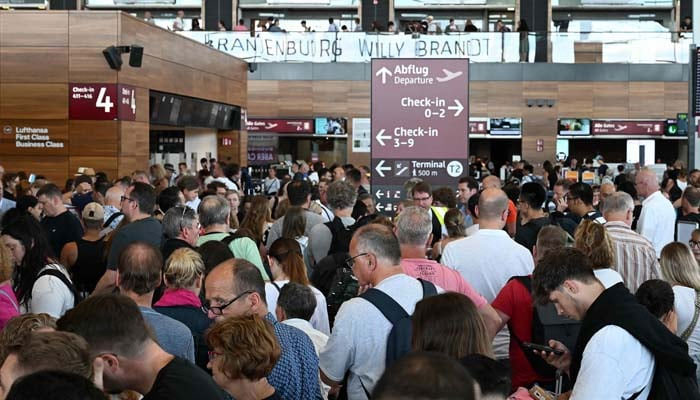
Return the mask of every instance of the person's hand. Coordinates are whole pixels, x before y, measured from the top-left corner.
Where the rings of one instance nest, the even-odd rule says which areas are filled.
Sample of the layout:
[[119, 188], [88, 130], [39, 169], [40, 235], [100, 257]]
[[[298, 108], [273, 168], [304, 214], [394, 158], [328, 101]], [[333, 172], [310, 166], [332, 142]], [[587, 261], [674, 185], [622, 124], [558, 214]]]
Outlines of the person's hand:
[[562, 198], [556, 198], [555, 201], [556, 206], [556, 210], [560, 212], [565, 212], [568, 207], [567, 202]]
[[562, 343], [558, 341], [554, 340], [549, 340], [548, 345], [556, 350], [562, 350], [565, 354], [559, 355], [544, 351], [532, 350], [537, 354], [541, 356], [547, 363], [562, 371], [568, 373], [570, 368], [571, 360], [571, 354], [568, 348]]

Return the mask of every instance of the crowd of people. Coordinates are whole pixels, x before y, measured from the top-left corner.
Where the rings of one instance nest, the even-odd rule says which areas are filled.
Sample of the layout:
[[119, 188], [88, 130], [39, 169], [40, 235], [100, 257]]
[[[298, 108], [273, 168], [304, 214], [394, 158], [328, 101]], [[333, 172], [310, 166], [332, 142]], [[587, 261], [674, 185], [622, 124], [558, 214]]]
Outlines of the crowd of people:
[[185, 165], [156, 165], [120, 178], [85, 168], [61, 188], [41, 175], [0, 171], [0, 398], [15, 399], [232, 399], [243, 400], [272, 399], [698, 399], [700, 348], [700, 229], [686, 238], [676, 223], [700, 223], [700, 170], [687, 171], [677, 162], [660, 179], [655, 171], [639, 167], [613, 171], [598, 159], [599, 185], [563, 180], [560, 165], [547, 164], [542, 177], [526, 161], [514, 164], [502, 182], [487, 161], [475, 160], [469, 171], [476, 176], [459, 177], [454, 187], [432, 187], [430, 182], [409, 178], [395, 216], [379, 215], [370, 192], [370, 171], [366, 166], [295, 163], [289, 175], [271, 168], [257, 195], [245, 171], [236, 164], [202, 159], [195, 173]]

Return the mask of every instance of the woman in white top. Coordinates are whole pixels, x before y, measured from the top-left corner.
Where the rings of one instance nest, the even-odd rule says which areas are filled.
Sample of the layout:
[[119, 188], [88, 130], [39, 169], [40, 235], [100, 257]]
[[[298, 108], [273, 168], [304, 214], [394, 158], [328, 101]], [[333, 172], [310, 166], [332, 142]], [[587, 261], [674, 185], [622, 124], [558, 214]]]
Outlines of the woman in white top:
[[[74, 306], [74, 297], [72, 289], [68, 285], [72, 285], [66, 269], [53, 258], [47, 237], [39, 223], [32, 216], [23, 216], [12, 222], [3, 230], [1, 238], [3, 244], [10, 250], [15, 266], [15, 270], [13, 278], [13, 286], [23, 313], [46, 313], [57, 319]], [[63, 276], [65, 282], [59, 277], [45, 271], [54, 270]]]
[[299, 245], [296, 240], [288, 238], [279, 238], [271, 246], [267, 256], [273, 277], [272, 282], [266, 282], [266, 298], [268, 309], [274, 315], [279, 295], [279, 289], [291, 281], [303, 285], [310, 287], [314, 294], [316, 299], [316, 309], [310, 320], [311, 325], [316, 329], [327, 335], [330, 335], [330, 329], [328, 313], [326, 301], [324, 295], [317, 289], [312, 286], [309, 281]]
[[[700, 268], [691, 251], [686, 244], [679, 242], [672, 242], [663, 248], [660, 255], [660, 265], [663, 278], [673, 286], [674, 298], [674, 307], [678, 318], [677, 327], [677, 335], [687, 342], [690, 357], [694, 360], [696, 366], [700, 366], [700, 325], [698, 321], [700, 314]], [[696, 372], [696, 377], [700, 383], [700, 368]]]
[[624, 283], [622, 276], [616, 271], [611, 268], [615, 263], [615, 253], [611, 238], [603, 225], [592, 220], [583, 220], [576, 229], [574, 237], [574, 247], [580, 250], [589, 257], [593, 266], [595, 276], [603, 285], [607, 289], [619, 283]]

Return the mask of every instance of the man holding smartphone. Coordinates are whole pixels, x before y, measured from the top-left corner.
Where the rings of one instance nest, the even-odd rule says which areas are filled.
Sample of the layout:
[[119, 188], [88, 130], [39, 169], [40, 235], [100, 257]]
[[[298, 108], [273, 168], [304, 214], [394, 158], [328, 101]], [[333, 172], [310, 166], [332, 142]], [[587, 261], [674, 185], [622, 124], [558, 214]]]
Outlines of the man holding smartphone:
[[695, 365], [688, 355], [687, 345], [637, 302], [621, 282], [607, 289], [595, 278], [591, 262], [581, 251], [571, 248], [550, 250], [539, 262], [533, 273], [533, 293], [535, 300], [541, 303], [553, 302], [559, 314], [582, 321], [576, 348], [571, 350], [558, 341], [550, 340], [548, 345], [564, 352], [561, 356], [548, 352], [539, 352], [547, 362], [568, 374], [574, 383], [570, 399], [614, 399], [681, 398], [676, 396], [681, 392], [684, 399], [700, 399], [695, 378]]

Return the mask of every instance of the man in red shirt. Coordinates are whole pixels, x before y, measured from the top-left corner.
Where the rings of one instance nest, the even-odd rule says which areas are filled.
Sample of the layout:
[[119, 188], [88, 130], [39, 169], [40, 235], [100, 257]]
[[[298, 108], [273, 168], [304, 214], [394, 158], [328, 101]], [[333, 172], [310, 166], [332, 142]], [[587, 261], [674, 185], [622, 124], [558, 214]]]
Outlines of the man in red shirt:
[[462, 276], [459, 272], [426, 258], [426, 249], [432, 240], [431, 216], [429, 211], [421, 207], [413, 206], [403, 210], [394, 230], [399, 240], [401, 251], [401, 266], [405, 274], [428, 281], [445, 290], [464, 294], [474, 303], [483, 319], [492, 338], [500, 329], [500, 318], [492, 306], [488, 304], [487, 300], [472, 287]]
[[[501, 290], [492, 304], [500, 318], [499, 330], [507, 324], [512, 336], [516, 336], [521, 342], [532, 342], [533, 299], [530, 292], [518, 279], [511, 279]], [[511, 377], [513, 389], [520, 387], [530, 388], [534, 383], [545, 384], [553, 382], [553, 376], [549, 377], [538, 374], [528, 360], [523, 350], [516, 340], [510, 340], [509, 356], [511, 367]], [[567, 238], [566, 234], [560, 227], [550, 225], [542, 228], [539, 233], [533, 251], [535, 263], [549, 250], [565, 247]]]

